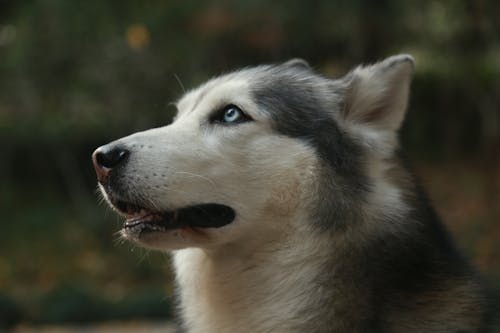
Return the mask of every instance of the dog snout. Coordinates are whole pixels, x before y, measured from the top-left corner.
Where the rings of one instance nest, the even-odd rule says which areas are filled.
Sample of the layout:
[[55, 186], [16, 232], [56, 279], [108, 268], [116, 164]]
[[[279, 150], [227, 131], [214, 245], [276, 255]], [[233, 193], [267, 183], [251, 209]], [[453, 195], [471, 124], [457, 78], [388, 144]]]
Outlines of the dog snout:
[[92, 157], [93, 164], [96, 172], [98, 181], [103, 184], [107, 182], [108, 177], [111, 170], [125, 163], [130, 153], [129, 151], [122, 146], [111, 146], [107, 145], [98, 148], [93, 152]]

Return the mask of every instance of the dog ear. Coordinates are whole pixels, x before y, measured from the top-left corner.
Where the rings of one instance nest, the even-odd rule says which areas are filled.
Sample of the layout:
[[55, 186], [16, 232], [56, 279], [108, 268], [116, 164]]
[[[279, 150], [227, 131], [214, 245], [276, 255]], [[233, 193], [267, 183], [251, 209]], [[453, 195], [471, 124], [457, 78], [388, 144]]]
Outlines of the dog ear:
[[410, 83], [414, 67], [414, 59], [409, 55], [396, 55], [370, 66], [360, 66], [348, 74], [342, 79], [346, 87], [342, 111], [342, 117], [347, 123], [354, 124], [362, 124], [382, 130], [397, 131], [401, 126], [405, 115], [409, 92]]
[[300, 58], [294, 58], [292, 59], [291, 59], [282, 64], [284, 66], [290, 67], [305, 68], [309, 69], [310, 67], [309, 63], [305, 60]]

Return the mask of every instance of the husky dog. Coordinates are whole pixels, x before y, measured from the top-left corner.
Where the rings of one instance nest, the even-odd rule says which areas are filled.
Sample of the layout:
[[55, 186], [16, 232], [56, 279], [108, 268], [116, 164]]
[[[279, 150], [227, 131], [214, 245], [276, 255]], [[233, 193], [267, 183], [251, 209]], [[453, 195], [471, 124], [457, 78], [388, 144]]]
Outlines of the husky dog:
[[315, 72], [305, 61], [296, 59], [280, 64], [243, 69], [211, 80], [184, 95], [177, 104], [178, 113], [172, 124], [133, 134], [98, 148], [93, 155], [99, 185], [106, 199], [126, 220], [121, 231], [123, 237], [144, 247], [172, 252], [180, 300], [179, 308], [183, 329], [188, 332], [474, 332], [484, 330], [485, 302], [484, 293], [474, 271], [458, 253], [439, 219], [401, 157], [397, 134], [404, 118], [415, 60], [409, 55], [396, 55], [370, 66], [358, 67], [340, 79], [330, 79]]

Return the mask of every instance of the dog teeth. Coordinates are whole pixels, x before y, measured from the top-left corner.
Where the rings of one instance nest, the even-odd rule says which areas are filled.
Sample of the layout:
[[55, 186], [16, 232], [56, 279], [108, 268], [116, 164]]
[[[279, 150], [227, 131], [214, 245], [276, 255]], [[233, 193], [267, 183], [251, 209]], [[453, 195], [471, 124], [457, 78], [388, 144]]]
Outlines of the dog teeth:
[[136, 226], [142, 223], [142, 221], [138, 218], [130, 218], [132, 219], [127, 219], [125, 222], [124, 227], [129, 228], [135, 227]]
[[147, 223], [147, 221], [139, 220], [137, 221], [132, 221], [125, 223], [124, 227], [128, 230], [135, 232], [140, 232], [144, 230], [155, 231], [166, 231], [167, 229], [166, 227], [152, 223]]

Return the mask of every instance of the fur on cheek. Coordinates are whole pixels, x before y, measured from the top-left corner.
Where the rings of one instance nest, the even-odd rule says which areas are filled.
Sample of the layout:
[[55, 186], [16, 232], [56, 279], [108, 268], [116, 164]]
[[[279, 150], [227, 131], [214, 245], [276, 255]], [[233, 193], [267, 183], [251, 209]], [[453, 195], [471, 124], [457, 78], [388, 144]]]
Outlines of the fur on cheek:
[[[273, 184], [271, 187], [271, 191], [266, 203], [265, 213], [280, 217], [290, 217], [300, 209], [300, 205], [304, 202], [310, 194], [312, 189], [314, 189], [315, 175], [315, 163], [308, 159], [305, 159], [303, 165], [290, 169], [293, 170], [302, 170], [298, 172], [285, 171], [273, 179]], [[304, 195], [308, 193], [309, 195]]]
[[274, 215], [283, 216], [288, 216], [292, 214], [297, 209], [300, 193], [300, 188], [298, 180], [290, 177], [284, 183], [279, 183], [275, 186], [273, 188], [269, 197], [267, 201], [266, 210], [270, 213]]

